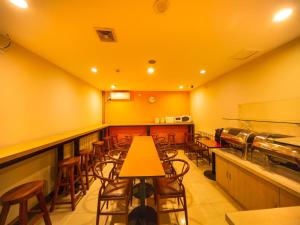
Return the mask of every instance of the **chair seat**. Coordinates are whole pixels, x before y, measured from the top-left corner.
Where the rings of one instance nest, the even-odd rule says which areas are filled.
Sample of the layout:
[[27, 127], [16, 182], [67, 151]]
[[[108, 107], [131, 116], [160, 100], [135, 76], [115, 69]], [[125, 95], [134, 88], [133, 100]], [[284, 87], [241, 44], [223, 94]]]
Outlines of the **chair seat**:
[[102, 197], [103, 198], [118, 198], [127, 196], [127, 195], [129, 188], [130, 183], [129, 180], [124, 180], [117, 182], [113, 184], [109, 183], [108, 183], [103, 192]]
[[97, 142], [93, 142], [93, 145], [101, 146], [104, 145], [104, 141], [95, 141]]
[[43, 181], [33, 181], [35, 182], [31, 182], [23, 184], [12, 189], [5, 193], [1, 198], [2, 201], [11, 204], [15, 204], [20, 202], [23, 200], [31, 198], [33, 196], [43, 188]]
[[195, 151], [199, 151], [203, 149], [197, 144], [192, 144], [194, 145], [190, 145], [190, 150]]
[[59, 162], [59, 166], [68, 166], [76, 164], [80, 162], [80, 157], [72, 157], [70, 158], [64, 159], [60, 161]]
[[89, 149], [83, 149], [85, 150], [80, 150], [80, 155], [88, 155], [92, 153], [93, 152]]
[[172, 195], [178, 195], [182, 193], [182, 189], [177, 181], [174, 181], [170, 183], [170, 179], [166, 178], [159, 178], [157, 181], [157, 193], [163, 197], [165, 195], [169, 196]]

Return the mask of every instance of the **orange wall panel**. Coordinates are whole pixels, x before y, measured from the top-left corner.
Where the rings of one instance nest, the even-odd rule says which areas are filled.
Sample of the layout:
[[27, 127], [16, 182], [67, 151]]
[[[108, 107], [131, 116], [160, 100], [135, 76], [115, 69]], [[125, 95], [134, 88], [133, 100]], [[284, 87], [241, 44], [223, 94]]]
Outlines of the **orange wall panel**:
[[[155, 118], [156, 117], [175, 116], [186, 115], [190, 115], [190, 96], [189, 92], [162, 91], [158, 92], [131, 92], [131, 101], [108, 101], [109, 92], [106, 92], [105, 97], [105, 123], [114, 124], [142, 123], [153, 123]], [[156, 98], [156, 102], [151, 104], [147, 101], [150, 96], [154, 96]]]

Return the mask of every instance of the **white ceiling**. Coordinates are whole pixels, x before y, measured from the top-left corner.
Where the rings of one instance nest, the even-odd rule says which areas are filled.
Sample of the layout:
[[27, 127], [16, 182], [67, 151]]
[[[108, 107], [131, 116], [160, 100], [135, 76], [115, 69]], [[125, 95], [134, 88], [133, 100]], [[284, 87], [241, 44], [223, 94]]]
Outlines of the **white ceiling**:
[[[10, 4], [8, 0], [0, 0], [0, 32], [9, 34], [14, 41], [57, 65], [67, 71], [101, 89], [108, 90], [111, 84], [116, 84], [118, 89], [127, 90], [178, 90], [179, 85], [198, 86], [237, 67], [246, 62], [233, 60], [232, 56], [243, 49], [250, 49], [261, 50], [261, 55], [295, 38], [300, 36], [300, 1], [276, 0], [214, 0], [209, 1], [191, 0], [169, 0], [169, 6], [166, 12], [161, 14], [156, 13], [153, 8], [154, 0], [92, 0], [88, 1], [78, 0], [28, 0], [29, 6], [28, 10], [22, 10]], [[95, 27], [114, 28], [117, 38], [117, 43], [109, 43], [101, 42], [95, 32]], [[294, 11], [293, 15], [288, 20], [278, 24], [272, 23], [272, 17], [275, 12], [284, 7], [292, 7]], [[156, 59], [156, 73], [150, 76], [146, 72], [148, 59]], [[93, 66], [97, 66], [99, 70], [98, 74], [92, 74], [89, 69]], [[199, 70], [203, 68], [207, 70], [207, 75], [200, 75]], [[115, 69], [120, 69], [120, 73], [116, 73]]]

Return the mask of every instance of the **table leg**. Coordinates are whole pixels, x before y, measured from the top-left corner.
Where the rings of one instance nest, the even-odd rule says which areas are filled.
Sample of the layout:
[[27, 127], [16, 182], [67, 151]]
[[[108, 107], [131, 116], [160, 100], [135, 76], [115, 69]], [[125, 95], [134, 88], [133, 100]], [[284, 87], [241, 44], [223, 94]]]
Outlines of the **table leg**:
[[204, 171], [204, 177], [205, 175], [208, 179], [213, 180], [215, 181], [216, 179], [215, 164], [215, 154], [213, 151], [212, 156], [212, 170], [208, 170]]
[[129, 225], [156, 225], [156, 212], [152, 207], [146, 206], [145, 202], [146, 196], [146, 191], [145, 178], [140, 178], [140, 184], [141, 182], [140, 189], [140, 206], [135, 208], [130, 214], [129, 217]]

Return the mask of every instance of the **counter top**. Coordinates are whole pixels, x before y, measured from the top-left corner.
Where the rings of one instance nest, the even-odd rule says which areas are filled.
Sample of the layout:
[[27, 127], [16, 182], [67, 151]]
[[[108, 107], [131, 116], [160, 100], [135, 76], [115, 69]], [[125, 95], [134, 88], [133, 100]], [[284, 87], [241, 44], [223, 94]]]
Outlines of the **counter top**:
[[212, 149], [213, 152], [223, 158], [233, 163], [246, 170], [279, 187], [300, 198], [300, 182], [298, 182], [294, 180], [274, 172], [269, 170], [266, 168], [259, 165], [246, 160], [244, 160], [232, 154], [220, 149]]
[[191, 122], [183, 122], [179, 123], [136, 123], [120, 124], [110, 124], [107, 126], [166, 126], [173, 125], [177, 126], [184, 125], [192, 125], [195, 123]]
[[226, 213], [226, 221], [227, 221], [229, 225], [248, 225], [252, 224], [259, 225], [299, 225], [300, 223], [300, 206], [294, 206], [296, 207], [291, 207], [277, 208], [269, 209], [255, 210], [235, 212], [230, 213]]
[[21, 143], [3, 148], [0, 149], [0, 164], [8, 162], [21, 157], [25, 156], [62, 143], [66, 142], [89, 133], [95, 132], [105, 128], [117, 126], [156, 126], [173, 125], [177, 126], [184, 125], [193, 125], [193, 123], [162, 123], [158, 124], [154, 123], [136, 123], [132, 124], [128, 123], [129, 124], [105, 124], [97, 125], [81, 129], [70, 131], [55, 135], [26, 142], [25, 143]]
[[90, 127], [67, 132], [47, 137], [15, 145], [0, 149], [0, 164], [6, 162], [10, 161], [23, 156], [36, 152], [40, 150], [48, 148], [67, 141], [81, 136], [90, 133], [95, 132], [101, 129], [108, 127], [109, 126], [104, 124], [102, 125], [97, 125]]
[[282, 138], [274, 139], [275, 142], [280, 143], [287, 144], [295, 146], [300, 147], [300, 137], [290, 137], [288, 138]]

